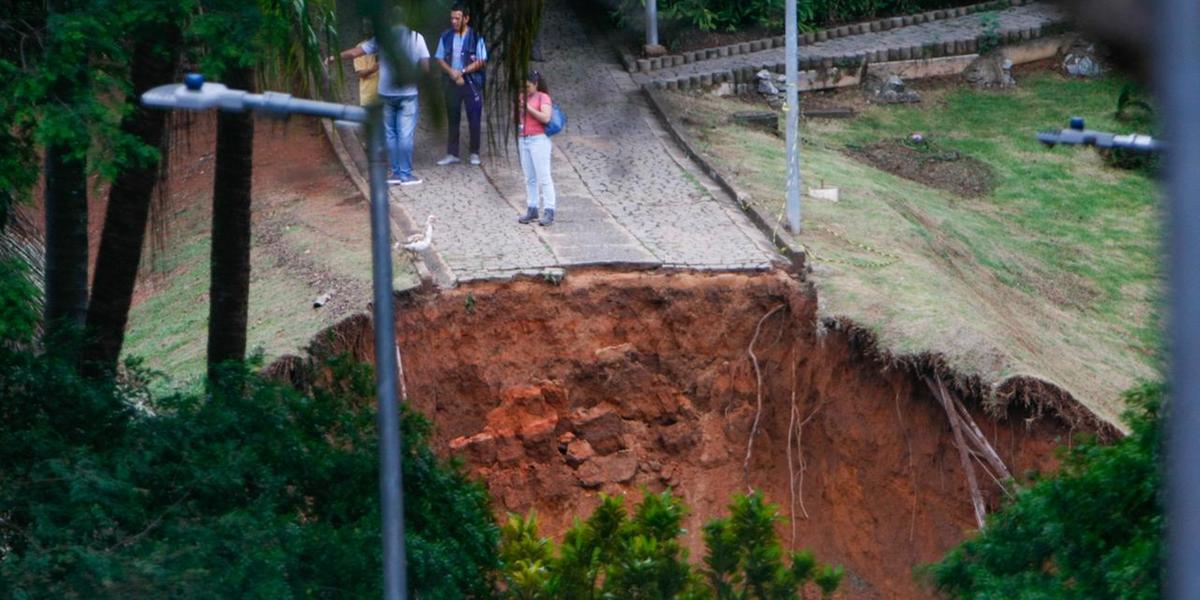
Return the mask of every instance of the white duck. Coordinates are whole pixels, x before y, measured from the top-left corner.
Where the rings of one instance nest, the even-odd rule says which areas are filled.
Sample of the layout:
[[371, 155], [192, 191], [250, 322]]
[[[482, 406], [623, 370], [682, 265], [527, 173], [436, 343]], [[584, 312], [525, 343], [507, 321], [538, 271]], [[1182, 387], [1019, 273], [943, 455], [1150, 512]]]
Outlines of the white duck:
[[[429, 215], [426, 220], [425, 232], [412, 235], [403, 244], [403, 248], [415, 252], [422, 252], [430, 248], [433, 240], [433, 224], [436, 219], [434, 215]], [[398, 247], [402, 245], [398, 242], [396, 245]]]

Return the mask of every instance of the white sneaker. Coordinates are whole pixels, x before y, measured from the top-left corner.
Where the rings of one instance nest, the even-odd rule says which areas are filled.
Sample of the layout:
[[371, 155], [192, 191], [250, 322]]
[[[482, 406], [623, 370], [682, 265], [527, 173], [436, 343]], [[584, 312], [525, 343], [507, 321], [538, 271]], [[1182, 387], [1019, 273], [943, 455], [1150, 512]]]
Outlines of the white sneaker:
[[481, 157], [477, 154], [471, 154], [469, 158], [470, 164], [475, 166], [481, 165]]
[[440, 166], [446, 166], [454, 164], [461, 162], [459, 158], [453, 155], [447, 154], [443, 159], [439, 160], [436, 164]]

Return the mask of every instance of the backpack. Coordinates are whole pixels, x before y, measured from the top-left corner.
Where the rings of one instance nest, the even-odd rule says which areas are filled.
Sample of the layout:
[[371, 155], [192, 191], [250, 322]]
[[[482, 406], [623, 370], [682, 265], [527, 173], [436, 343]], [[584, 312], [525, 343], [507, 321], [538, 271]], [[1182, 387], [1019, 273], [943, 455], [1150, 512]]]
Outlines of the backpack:
[[567, 122], [567, 118], [557, 102], [552, 102], [552, 112], [550, 120], [544, 126], [544, 131], [547, 136], [553, 136], [561, 132], [566, 126]]

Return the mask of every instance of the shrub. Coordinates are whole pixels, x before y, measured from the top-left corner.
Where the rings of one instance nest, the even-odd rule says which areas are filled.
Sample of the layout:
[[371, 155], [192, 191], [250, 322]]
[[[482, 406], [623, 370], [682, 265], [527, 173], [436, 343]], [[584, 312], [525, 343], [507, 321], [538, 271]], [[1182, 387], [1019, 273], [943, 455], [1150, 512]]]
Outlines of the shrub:
[[[54, 358], [34, 355], [6, 336], [0, 343], [0, 598], [252, 597], [379, 597], [381, 562], [376, 436], [371, 368], [342, 359], [330, 363], [332, 383], [305, 394], [258, 377], [241, 365], [232, 366], [223, 384], [206, 395], [186, 394], [154, 399], [137, 386], [87, 380]], [[423, 598], [486, 597], [492, 595], [498, 535], [483, 487], [467, 479], [456, 465], [438, 461], [428, 446], [429, 425], [420, 415], [406, 411], [403, 416], [405, 505], [410, 587]], [[27, 332], [22, 303], [10, 301], [14, 277], [0, 279], [1, 332]]]
[[654, 599], [746, 599], [769, 600], [799, 598], [805, 583], [814, 581], [826, 597], [838, 588], [842, 574], [842, 568], [818, 565], [811, 552], [793, 552], [786, 557], [774, 528], [779, 518], [777, 506], [765, 502], [759, 493], [733, 498], [729, 517], [712, 520], [703, 527], [707, 551], [703, 568], [693, 569], [677, 539], [684, 531], [681, 524], [687, 510], [681, 500], [668, 492], [657, 494], [646, 493], [630, 519], [621, 498], [601, 495], [601, 504], [586, 521], [577, 522], [567, 531], [557, 552], [551, 542], [538, 536], [536, 515], [510, 516], [501, 533], [501, 562], [506, 598], [526, 600], [603, 598]]
[[1147, 384], [1127, 392], [1125, 398], [1134, 409], [1126, 416], [1133, 433], [1108, 447], [1086, 439], [1065, 453], [1061, 472], [1020, 492], [1010, 504], [989, 516], [982, 533], [951, 550], [940, 562], [925, 569], [924, 574], [941, 591], [957, 598], [1103, 598], [1148, 599], [1160, 597], [1163, 552], [1162, 437], [1159, 414], [1164, 391], [1161, 385]]
[[[666, 24], [694, 28], [704, 31], [734, 31], [752, 27], [779, 29], [784, 25], [785, 0], [659, 0], [658, 5], [660, 19]], [[797, 0], [798, 20], [802, 26], [812, 28], [890, 15], [904, 14], [970, 3], [962, 0]], [[640, 19], [645, 0], [620, 0], [618, 15], [622, 19], [636, 21]]]

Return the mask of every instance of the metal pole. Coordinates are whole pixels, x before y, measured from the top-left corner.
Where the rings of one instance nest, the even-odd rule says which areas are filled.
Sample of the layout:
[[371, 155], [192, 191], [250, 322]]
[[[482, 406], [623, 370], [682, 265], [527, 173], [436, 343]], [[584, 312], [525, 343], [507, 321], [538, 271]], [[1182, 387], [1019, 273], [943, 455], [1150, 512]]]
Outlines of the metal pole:
[[657, 11], [656, 0], [645, 0], [646, 18], [646, 46], [655, 46], [659, 45], [657, 18]]
[[378, 419], [380, 442], [380, 489], [382, 509], [384, 600], [404, 600], [407, 591], [403, 493], [402, 484], [399, 403], [397, 399], [397, 367], [396, 363], [393, 302], [393, 282], [388, 189], [386, 179], [386, 161], [381, 107], [370, 108], [370, 117], [366, 127], [369, 138], [369, 155], [370, 201], [374, 297], [374, 322]]
[[1200, 217], [1200, 109], [1200, 38], [1195, 27], [1200, 21], [1200, 4], [1193, 0], [1161, 0], [1158, 4], [1156, 79], [1165, 116], [1164, 130], [1170, 132], [1171, 144], [1166, 154], [1167, 202], [1166, 222], [1169, 258], [1169, 404], [1166, 411], [1167, 551], [1167, 596], [1179, 600], [1200, 598], [1200, 465], [1200, 346]]
[[787, 166], [788, 177], [786, 209], [789, 229], [793, 234], [801, 233], [801, 181], [799, 157], [799, 138], [798, 55], [798, 29], [796, 0], [787, 0], [785, 15], [786, 55], [786, 104], [784, 108], [786, 120]]
[[380, 439], [380, 482], [385, 600], [404, 600], [407, 590], [400, 429], [393, 305], [393, 275], [391, 257], [389, 205], [385, 170], [386, 161], [381, 107], [375, 106], [368, 111], [356, 106], [294, 98], [288, 94], [273, 92], [251, 94], [243, 90], [230, 90], [221, 84], [207, 83], [199, 74], [188, 74], [184, 84], [170, 84], [153, 88], [142, 95], [143, 105], [162, 109], [204, 110], [214, 108], [230, 111], [252, 110], [281, 118], [299, 114], [365, 124], [368, 136], [370, 203], [374, 297], [374, 322], [379, 435]]

